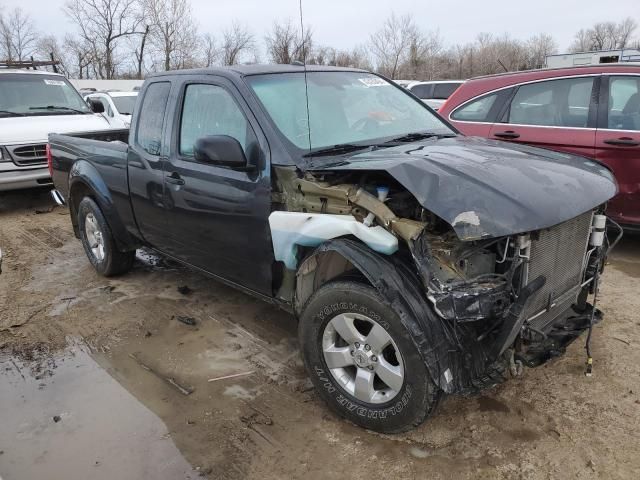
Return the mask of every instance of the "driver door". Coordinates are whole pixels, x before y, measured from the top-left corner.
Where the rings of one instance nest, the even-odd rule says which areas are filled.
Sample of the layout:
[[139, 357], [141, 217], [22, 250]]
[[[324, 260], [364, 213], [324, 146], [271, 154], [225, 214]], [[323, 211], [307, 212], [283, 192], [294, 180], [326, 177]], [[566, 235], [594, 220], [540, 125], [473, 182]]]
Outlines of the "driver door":
[[[254, 118], [235, 88], [225, 80], [212, 81], [212, 75], [183, 81], [174, 116], [170, 154], [164, 167], [165, 199], [169, 244], [167, 253], [208, 272], [266, 295], [272, 296], [271, 278], [273, 255], [268, 219], [271, 205], [269, 171], [266, 156], [268, 149], [267, 143]], [[257, 168], [236, 169], [195, 160], [193, 151], [196, 140], [208, 135], [228, 135], [238, 140], [247, 158], [258, 155]]]

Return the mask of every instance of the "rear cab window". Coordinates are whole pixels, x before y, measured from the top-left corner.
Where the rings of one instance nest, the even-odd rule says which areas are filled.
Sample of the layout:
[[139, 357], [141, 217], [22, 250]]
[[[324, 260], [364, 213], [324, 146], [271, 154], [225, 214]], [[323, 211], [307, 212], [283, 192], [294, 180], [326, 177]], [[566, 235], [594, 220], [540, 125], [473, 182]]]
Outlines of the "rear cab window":
[[140, 147], [150, 155], [155, 156], [159, 156], [161, 150], [163, 123], [170, 90], [171, 86], [170, 82], [155, 82], [148, 86], [143, 98], [137, 125], [136, 142]]

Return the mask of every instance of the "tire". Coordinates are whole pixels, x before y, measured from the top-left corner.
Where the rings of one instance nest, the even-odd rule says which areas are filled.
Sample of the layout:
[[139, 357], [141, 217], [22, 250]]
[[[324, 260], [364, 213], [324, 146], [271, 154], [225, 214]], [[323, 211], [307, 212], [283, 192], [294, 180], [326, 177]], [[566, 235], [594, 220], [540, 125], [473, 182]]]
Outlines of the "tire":
[[84, 197], [78, 207], [78, 223], [80, 236], [86, 255], [98, 273], [106, 277], [122, 274], [128, 271], [132, 268], [135, 257], [135, 251], [120, 252], [117, 248], [111, 230], [99, 207], [91, 197]]
[[[372, 286], [357, 282], [340, 280], [325, 284], [312, 295], [302, 312], [299, 323], [299, 339], [306, 369], [319, 394], [333, 411], [357, 425], [381, 433], [399, 433], [420, 425], [435, 409], [441, 392], [433, 382], [419, 353], [412, 341], [410, 332], [403, 325], [399, 317], [382, 299]], [[378, 345], [386, 345], [382, 350]], [[349, 365], [350, 357], [354, 365]], [[359, 386], [356, 391], [356, 379]]]

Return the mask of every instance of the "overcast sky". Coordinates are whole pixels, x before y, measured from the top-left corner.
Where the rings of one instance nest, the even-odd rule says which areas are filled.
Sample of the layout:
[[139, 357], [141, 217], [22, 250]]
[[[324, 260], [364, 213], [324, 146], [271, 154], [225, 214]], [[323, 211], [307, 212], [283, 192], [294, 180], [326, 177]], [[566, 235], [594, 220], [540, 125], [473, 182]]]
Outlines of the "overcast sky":
[[[376, 29], [392, 11], [400, 15], [407, 13], [412, 14], [417, 24], [425, 30], [438, 30], [447, 45], [472, 41], [480, 31], [500, 34], [506, 32], [515, 38], [524, 39], [536, 33], [548, 33], [553, 35], [562, 51], [568, 47], [575, 32], [598, 21], [610, 20], [617, 21], [627, 16], [634, 17], [640, 24], [640, 0], [538, 0], [530, 1], [458, 0], [423, 1], [409, 0], [303, 0], [304, 23], [311, 25], [316, 43], [342, 48], [347, 48], [367, 41], [369, 34]], [[235, 18], [245, 22], [261, 41], [274, 20], [290, 18], [298, 19], [298, 0], [191, 0], [193, 11], [201, 32], [218, 33]], [[60, 9], [65, 0], [0, 0], [0, 8], [21, 7], [33, 15], [41, 32], [49, 31], [62, 35], [73, 28]]]

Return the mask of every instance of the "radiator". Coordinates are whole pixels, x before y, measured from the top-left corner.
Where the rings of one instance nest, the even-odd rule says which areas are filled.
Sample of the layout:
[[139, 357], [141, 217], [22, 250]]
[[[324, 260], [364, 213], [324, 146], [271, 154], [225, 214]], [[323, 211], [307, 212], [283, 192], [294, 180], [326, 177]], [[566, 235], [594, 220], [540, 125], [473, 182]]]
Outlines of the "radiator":
[[530, 300], [525, 310], [525, 315], [532, 327], [542, 330], [571, 306], [575, 302], [583, 276], [583, 264], [586, 252], [592, 219], [592, 212], [589, 212], [550, 228], [541, 230], [537, 239], [532, 238], [528, 278], [529, 282], [543, 274], [546, 278], [546, 283]]

